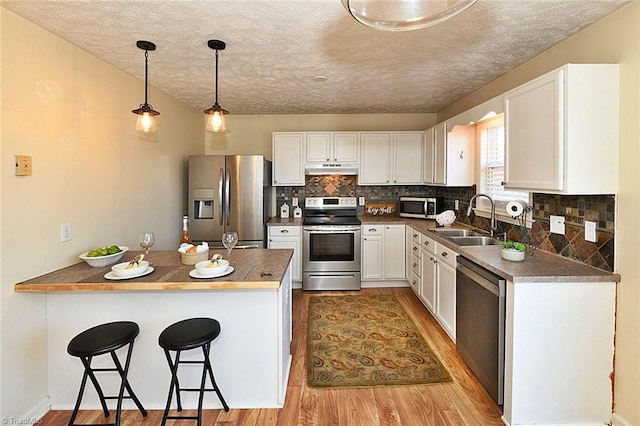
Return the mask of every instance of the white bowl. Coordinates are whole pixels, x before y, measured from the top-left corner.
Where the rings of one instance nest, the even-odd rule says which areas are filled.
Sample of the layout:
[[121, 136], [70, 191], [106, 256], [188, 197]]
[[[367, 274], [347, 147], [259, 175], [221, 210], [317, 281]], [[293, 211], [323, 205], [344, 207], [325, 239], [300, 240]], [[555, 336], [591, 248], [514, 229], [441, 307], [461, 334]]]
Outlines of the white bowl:
[[502, 248], [501, 251], [501, 257], [506, 260], [513, 261], [523, 261], [525, 258], [525, 252], [514, 249], [506, 249]]
[[117, 262], [122, 258], [124, 254], [129, 248], [125, 246], [119, 246], [121, 250], [120, 252], [114, 254], [103, 256], [91, 257], [87, 257], [88, 251], [81, 254], [79, 258], [85, 261], [89, 265], [93, 267], [102, 267], [107, 266], [113, 264]]
[[111, 267], [112, 273], [116, 276], [122, 278], [135, 276], [141, 274], [147, 270], [149, 266], [149, 262], [143, 260], [139, 262], [138, 266], [133, 267], [126, 269], [130, 262], [125, 262], [117, 264]]
[[454, 223], [456, 216], [454, 211], [452, 210], [448, 210], [441, 213], [436, 216], [436, 222], [441, 226], [448, 226]]
[[214, 275], [226, 271], [229, 266], [229, 261], [222, 259], [217, 261], [217, 266], [210, 266], [210, 260], [201, 261], [196, 264], [195, 267], [199, 274], [203, 276]]

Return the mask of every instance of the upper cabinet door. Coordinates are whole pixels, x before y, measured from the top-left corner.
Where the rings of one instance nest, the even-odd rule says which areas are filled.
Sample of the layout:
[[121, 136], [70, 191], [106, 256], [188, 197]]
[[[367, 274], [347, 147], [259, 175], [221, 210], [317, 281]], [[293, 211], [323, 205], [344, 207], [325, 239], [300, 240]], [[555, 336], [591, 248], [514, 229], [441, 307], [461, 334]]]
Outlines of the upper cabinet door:
[[328, 162], [333, 160], [332, 144], [333, 140], [332, 133], [306, 133], [306, 162]]
[[562, 115], [563, 71], [546, 75], [505, 94], [505, 130], [506, 134], [505, 157], [505, 186], [513, 188], [548, 190], [563, 190], [563, 119]]
[[423, 132], [404, 132], [400, 133], [393, 133], [393, 150], [391, 158], [393, 162], [392, 173], [392, 183], [397, 184], [421, 184], [423, 175], [422, 166]]
[[433, 184], [435, 177], [435, 161], [434, 157], [435, 149], [434, 128], [432, 127], [425, 131], [423, 152], [424, 156], [423, 161], [423, 183], [428, 184]]
[[433, 153], [434, 160], [433, 165], [434, 163], [433, 184], [447, 185], [447, 127], [445, 121], [434, 126], [434, 155]]
[[334, 138], [333, 143], [333, 160], [337, 162], [353, 163], [357, 163], [359, 159], [359, 134], [355, 132], [344, 133], [340, 132], [333, 134]]
[[304, 165], [304, 133], [274, 133], [272, 143], [273, 169], [273, 186], [305, 186]]
[[506, 144], [505, 157], [505, 187], [539, 192], [580, 195], [597, 194], [615, 194], [618, 190], [618, 145], [620, 104], [619, 99], [619, 66], [615, 64], [568, 64], [509, 91], [504, 95]]
[[359, 184], [376, 184], [385, 185], [390, 183], [390, 164], [389, 155], [391, 151], [391, 133], [375, 132], [373, 133], [361, 133], [360, 146], [361, 144], [361, 164], [359, 176]]

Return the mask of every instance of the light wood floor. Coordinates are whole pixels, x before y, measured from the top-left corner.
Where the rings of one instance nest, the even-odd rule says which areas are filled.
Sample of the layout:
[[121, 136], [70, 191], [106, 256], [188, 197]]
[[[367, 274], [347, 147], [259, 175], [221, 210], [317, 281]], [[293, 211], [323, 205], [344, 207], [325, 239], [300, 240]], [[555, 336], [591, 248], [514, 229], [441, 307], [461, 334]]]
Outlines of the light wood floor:
[[[293, 337], [292, 348], [293, 360], [284, 409], [233, 410], [233, 401], [227, 401], [232, 409], [227, 413], [221, 410], [205, 410], [203, 424], [208, 425], [228, 426], [233, 425], [279, 425], [283, 426], [332, 425], [365, 426], [384, 425], [474, 425], [481, 426], [502, 425], [500, 418], [501, 412], [455, 351], [455, 346], [422, 304], [409, 288], [382, 288], [378, 289], [364, 289], [359, 292], [304, 292], [294, 289], [293, 310]], [[397, 387], [384, 387], [360, 389], [317, 389], [306, 387], [306, 340], [308, 300], [311, 295], [333, 295], [358, 294], [395, 294], [406, 311], [410, 315], [430, 346], [437, 354], [454, 379], [453, 383]], [[138, 411], [130, 410], [123, 412], [122, 425], [159, 425], [162, 418], [162, 410], [150, 411], [147, 417], [143, 418]], [[71, 411], [51, 411], [42, 420], [41, 426], [67, 425]], [[81, 411], [76, 421], [80, 423], [105, 422], [101, 411]], [[169, 421], [166, 425], [190, 425], [196, 422], [182, 421]], [[182, 414], [195, 415], [195, 411], [185, 410]], [[207, 394], [206, 398], [216, 398], [211, 394]], [[110, 422], [116, 416], [112, 413]]]

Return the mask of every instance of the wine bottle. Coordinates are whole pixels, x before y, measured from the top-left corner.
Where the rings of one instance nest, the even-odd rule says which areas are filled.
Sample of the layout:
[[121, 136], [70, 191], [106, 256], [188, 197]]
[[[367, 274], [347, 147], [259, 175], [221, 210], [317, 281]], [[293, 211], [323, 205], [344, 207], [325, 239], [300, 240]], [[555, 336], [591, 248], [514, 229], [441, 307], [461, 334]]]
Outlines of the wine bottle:
[[182, 227], [182, 231], [181, 236], [180, 243], [188, 243], [188, 244], [192, 243], [192, 239], [191, 234], [188, 228], [188, 216], [183, 216]]

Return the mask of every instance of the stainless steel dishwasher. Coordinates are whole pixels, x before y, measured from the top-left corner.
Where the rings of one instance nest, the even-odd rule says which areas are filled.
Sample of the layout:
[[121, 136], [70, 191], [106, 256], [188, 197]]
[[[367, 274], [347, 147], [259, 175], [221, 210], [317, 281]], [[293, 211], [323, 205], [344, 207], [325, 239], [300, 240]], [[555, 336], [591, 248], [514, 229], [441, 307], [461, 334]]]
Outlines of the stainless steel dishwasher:
[[498, 405], [503, 405], [504, 397], [504, 368], [505, 302], [506, 280], [498, 276], [463, 257], [459, 257], [457, 262], [456, 283], [456, 349], [464, 360]]

